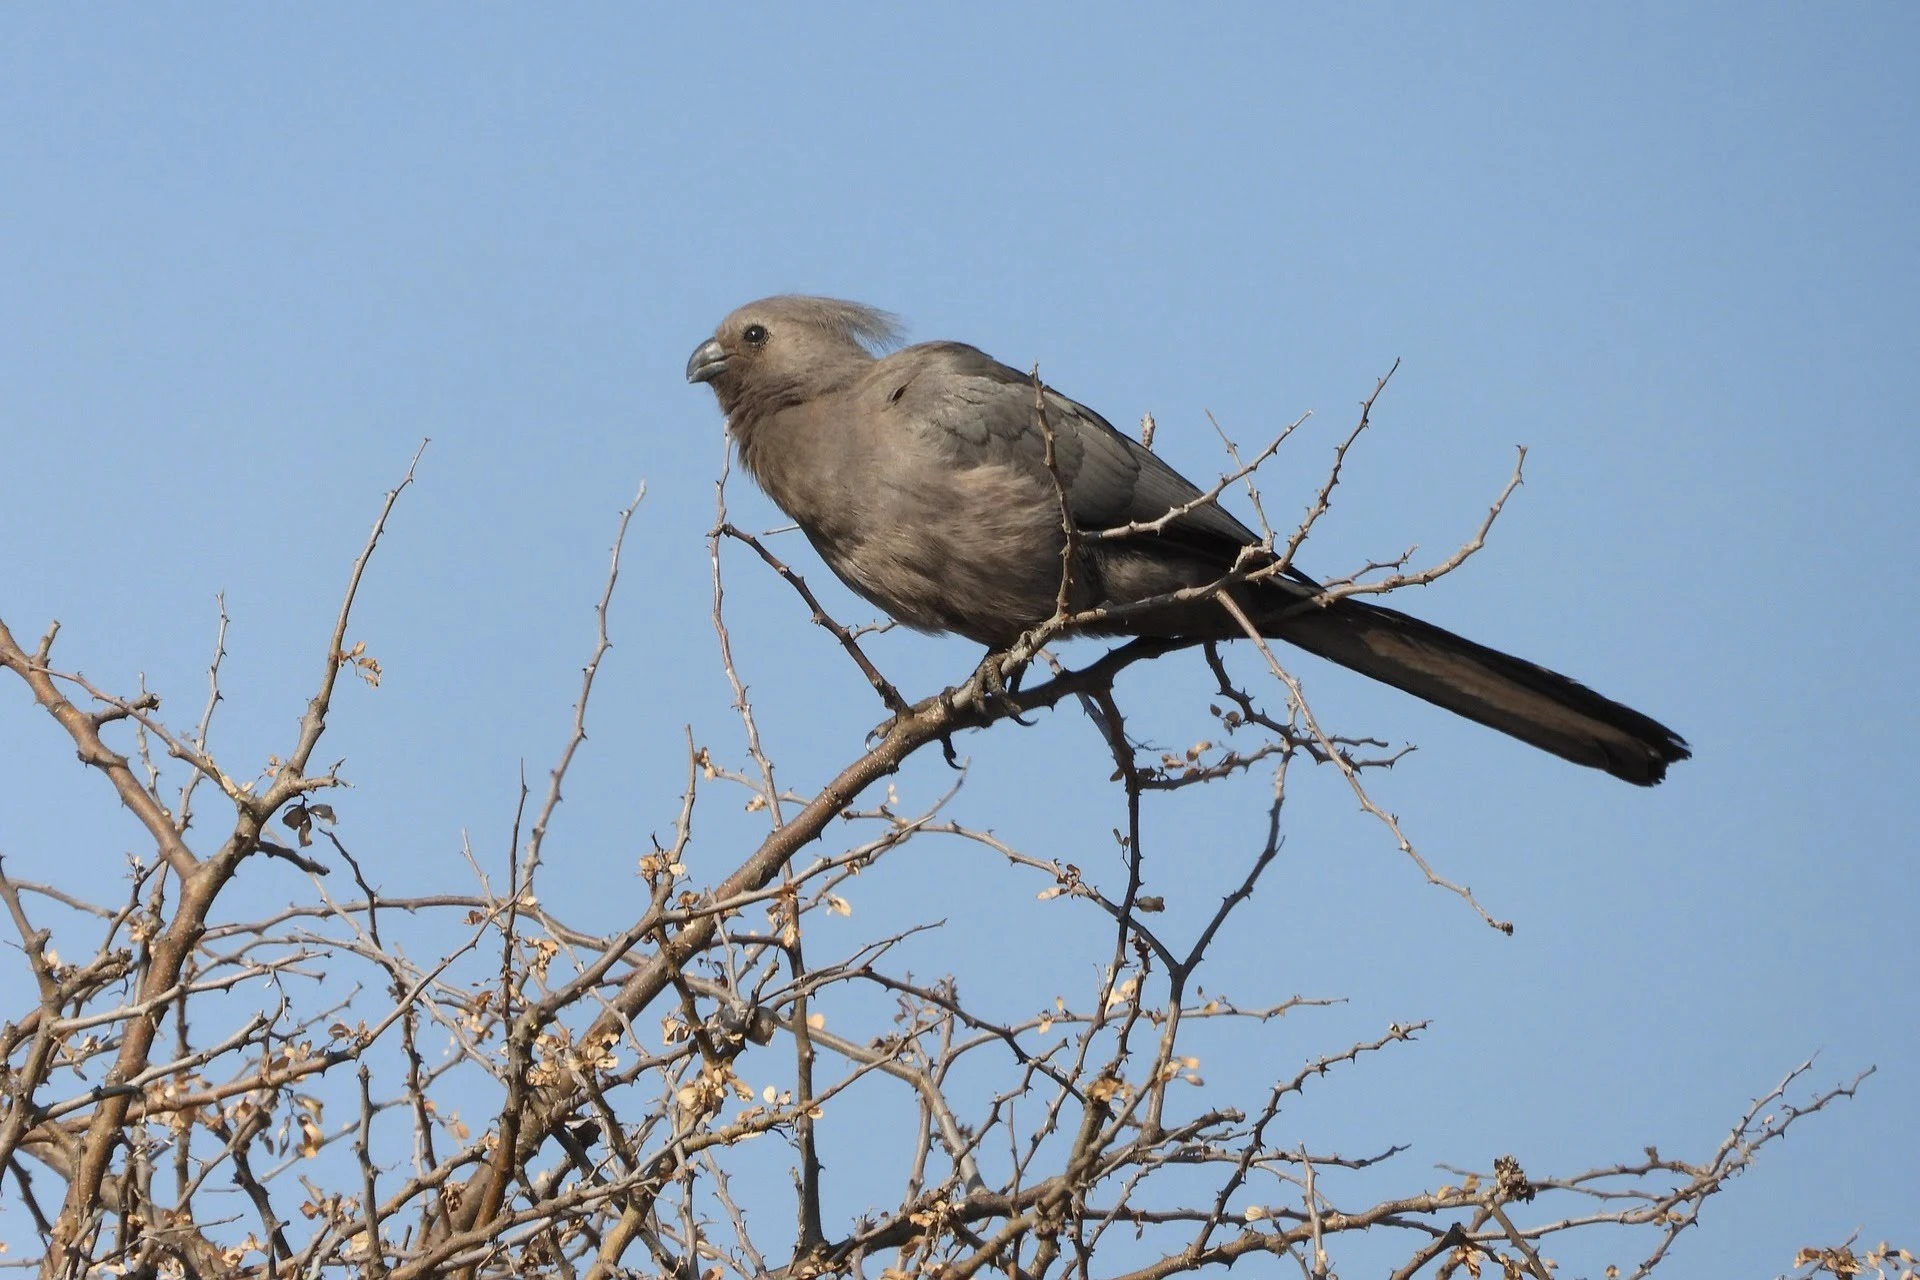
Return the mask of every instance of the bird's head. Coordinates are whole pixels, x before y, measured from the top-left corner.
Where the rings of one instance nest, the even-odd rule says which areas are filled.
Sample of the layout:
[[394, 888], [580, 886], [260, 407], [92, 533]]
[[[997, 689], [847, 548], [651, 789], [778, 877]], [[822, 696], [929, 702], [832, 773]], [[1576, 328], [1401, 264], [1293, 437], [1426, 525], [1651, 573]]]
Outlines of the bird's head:
[[874, 360], [876, 353], [899, 342], [898, 320], [886, 313], [851, 301], [796, 295], [780, 295], [748, 304], [728, 314], [711, 337], [696, 348], [685, 366], [688, 382], [708, 382], [728, 416], [746, 402], [767, 401], [766, 408], [800, 400], [830, 388], [838, 378]]

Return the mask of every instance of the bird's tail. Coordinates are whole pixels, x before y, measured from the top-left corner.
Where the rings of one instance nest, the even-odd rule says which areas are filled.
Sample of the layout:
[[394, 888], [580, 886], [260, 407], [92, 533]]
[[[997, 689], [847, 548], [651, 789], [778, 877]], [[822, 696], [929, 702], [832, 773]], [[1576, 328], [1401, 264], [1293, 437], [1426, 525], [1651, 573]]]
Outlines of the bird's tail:
[[1690, 757], [1688, 745], [1678, 734], [1646, 715], [1604, 697], [1566, 676], [1482, 645], [1402, 613], [1349, 598], [1324, 607], [1294, 605], [1259, 621], [1262, 632], [1559, 756], [1645, 787], [1661, 782], [1670, 763]]

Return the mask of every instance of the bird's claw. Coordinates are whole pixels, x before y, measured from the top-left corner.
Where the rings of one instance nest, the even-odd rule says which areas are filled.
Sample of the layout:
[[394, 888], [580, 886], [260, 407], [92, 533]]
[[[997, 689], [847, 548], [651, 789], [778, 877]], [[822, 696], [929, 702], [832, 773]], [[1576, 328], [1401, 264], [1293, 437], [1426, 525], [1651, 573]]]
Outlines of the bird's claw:
[[[990, 720], [997, 714], [1029, 728], [1034, 722], [1023, 717], [1015, 700], [1025, 669], [1017, 670], [1010, 680], [1003, 677], [1000, 668], [1001, 652], [990, 650], [967, 683], [946, 689], [935, 695], [941, 707], [951, 715], [958, 709], [960, 696], [971, 691], [978, 715]], [[866, 741], [869, 747], [886, 738], [903, 719], [914, 712], [913, 706], [901, 705], [892, 715], [867, 732]], [[938, 734], [946, 762], [955, 769], [962, 768], [952, 741], [952, 732]]]
[[1000, 666], [1001, 653], [990, 651], [979, 665], [972, 682], [976, 687], [982, 710], [990, 713], [997, 708], [1002, 708], [1007, 718], [1024, 727], [1031, 727], [1033, 722], [1022, 717], [1013, 696], [1018, 690], [1025, 667], [1016, 670], [1010, 682], [1002, 677]]

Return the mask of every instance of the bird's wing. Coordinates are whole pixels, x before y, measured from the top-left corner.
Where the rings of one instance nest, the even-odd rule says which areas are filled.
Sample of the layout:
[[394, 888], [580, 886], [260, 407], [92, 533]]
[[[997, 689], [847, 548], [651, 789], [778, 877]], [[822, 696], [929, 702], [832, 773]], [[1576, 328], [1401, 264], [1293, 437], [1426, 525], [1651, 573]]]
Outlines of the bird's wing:
[[[957, 461], [970, 465], [1006, 465], [1045, 476], [1046, 438], [1036, 411], [1033, 379], [965, 344], [941, 342], [910, 347], [880, 362], [871, 385], [922, 427], [943, 440]], [[1045, 392], [1046, 422], [1054, 437], [1056, 466], [1076, 525], [1092, 532], [1156, 519], [1203, 496], [1201, 490], [1142, 445], [1119, 432], [1095, 411], [1048, 388]], [[1216, 503], [1205, 503], [1169, 521], [1160, 537], [1168, 543], [1226, 566], [1259, 537]]]

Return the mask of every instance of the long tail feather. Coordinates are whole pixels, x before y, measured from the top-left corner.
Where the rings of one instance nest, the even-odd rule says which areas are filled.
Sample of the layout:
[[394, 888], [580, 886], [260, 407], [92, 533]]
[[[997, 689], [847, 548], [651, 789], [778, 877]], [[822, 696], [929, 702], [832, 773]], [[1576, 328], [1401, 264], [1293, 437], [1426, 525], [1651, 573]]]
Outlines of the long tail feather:
[[1348, 599], [1327, 607], [1284, 614], [1260, 623], [1263, 632], [1573, 762], [1598, 769], [1637, 785], [1650, 786], [1662, 780], [1670, 763], [1690, 757], [1689, 747], [1679, 735], [1650, 717], [1600, 695], [1568, 677], [1488, 647], [1396, 611]]

